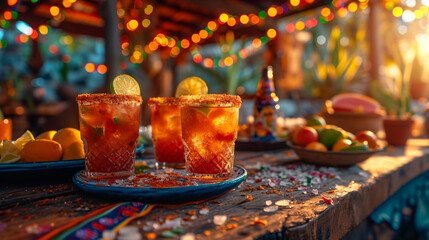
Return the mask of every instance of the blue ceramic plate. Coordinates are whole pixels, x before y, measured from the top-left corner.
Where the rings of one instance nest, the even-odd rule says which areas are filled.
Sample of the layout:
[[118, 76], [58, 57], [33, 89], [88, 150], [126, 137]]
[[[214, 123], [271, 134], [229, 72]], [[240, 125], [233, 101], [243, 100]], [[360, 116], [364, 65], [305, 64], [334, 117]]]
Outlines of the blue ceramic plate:
[[[127, 179], [115, 181], [97, 180], [89, 179], [84, 176], [84, 171], [80, 171], [74, 175], [73, 181], [78, 187], [87, 192], [103, 196], [107, 196], [130, 200], [131, 199], [141, 201], [147, 203], [170, 204], [177, 204], [194, 202], [211, 199], [228, 192], [236, 187], [243, 182], [247, 174], [246, 170], [238, 166], [234, 166], [233, 171], [233, 176], [224, 181], [218, 182], [197, 182], [191, 181], [194, 185], [163, 188], [156, 188], [147, 186], [143, 184], [136, 187], [134, 182], [131, 187], [130, 184], [131, 181]], [[185, 170], [174, 170], [176, 173], [185, 174]]]
[[46, 170], [61, 169], [84, 168], [85, 164], [85, 160], [83, 159], [77, 159], [75, 160], [69, 160], [57, 161], [47, 162], [25, 163], [0, 163], [0, 172], [12, 172], [29, 171]]

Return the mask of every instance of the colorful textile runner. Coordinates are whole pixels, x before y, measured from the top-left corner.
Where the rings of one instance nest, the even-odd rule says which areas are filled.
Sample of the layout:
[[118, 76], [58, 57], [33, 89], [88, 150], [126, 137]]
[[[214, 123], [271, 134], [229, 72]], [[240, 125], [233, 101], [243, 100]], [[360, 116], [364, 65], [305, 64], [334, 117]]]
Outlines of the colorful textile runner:
[[54, 230], [39, 238], [39, 240], [44, 240], [53, 239], [57, 240], [64, 239], [84, 239], [89, 240], [102, 238], [103, 231], [108, 230], [116, 232], [133, 220], [143, 216], [150, 212], [155, 205], [144, 204], [137, 202], [125, 202], [112, 205], [95, 211], [81, 218]]

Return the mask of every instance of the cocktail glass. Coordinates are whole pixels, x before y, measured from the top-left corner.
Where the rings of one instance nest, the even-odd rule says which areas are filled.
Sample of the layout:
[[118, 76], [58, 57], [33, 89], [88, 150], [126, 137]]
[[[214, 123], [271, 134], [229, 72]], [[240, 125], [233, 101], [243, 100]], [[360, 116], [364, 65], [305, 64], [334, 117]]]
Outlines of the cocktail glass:
[[139, 135], [140, 115], [140, 106], [142, 102], [141, 96], [135, 95], [99, 94], [82, 94], [77, 96], [76, 100], [79, 107], [79, 116], [81, 136], [85, 146], [85, 173], [88, 178], [103, 178], [126, 177], [133, 175], [136, 153], [136, 149], [137, 139]]
[[12, 140], [12, 120], [10, 119], [4, 119], [0, 120], [0, 141], [6, 139], [10, 141]]
[[182, 139], [181, 124], [180, 99], [173, 97], [159, 97], [155, 98], [150, 98], [148, 102], [151, 112], [151, 117], [152, 135], [156, 160], [157, 168], [163, 168], [167, 167], [172, 168], [184, 168], [185, 166], [184, 148]]
[[202, 178], [223, 179], [228, 178], [232, 175], [235, 141], [237, 137], [238, 121], [239, 109], [241, 105], [241, 98], [238, 96], [222, 94], [207, 94], [205, 95], [192, 95], [180, 97], [181, 101], [181, 114], [182, 136], [184, 144], [187, 174], [192, 177]]

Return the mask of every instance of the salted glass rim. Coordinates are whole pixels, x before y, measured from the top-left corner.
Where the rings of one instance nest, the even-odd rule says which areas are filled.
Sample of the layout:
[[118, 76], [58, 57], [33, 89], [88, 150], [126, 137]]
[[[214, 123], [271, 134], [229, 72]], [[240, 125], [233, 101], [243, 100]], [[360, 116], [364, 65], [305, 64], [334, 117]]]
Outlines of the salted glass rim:
[[153, 104], [162, 105], [179, 105], [180, 101], [181, 100], [177, 97], [150, 97], [148, 101], [148, 105], [155, 105]]
[[201, 95], [188, 95], [180, 96], [180, 106], [205, 107], [240, 107], [242, 102], [241, 97], [236, 95], [220, 94], [203, 94]]
[[100, 93], [97, 93], [93, 94], [80, 94], [76, 97], [76, 101], [78, 104], [82, 104], [87, 105], [103, 103], [112, 104], [141, 104], [143, 101], [141, 96], [139, 95], [128, 95], [114, 94]]

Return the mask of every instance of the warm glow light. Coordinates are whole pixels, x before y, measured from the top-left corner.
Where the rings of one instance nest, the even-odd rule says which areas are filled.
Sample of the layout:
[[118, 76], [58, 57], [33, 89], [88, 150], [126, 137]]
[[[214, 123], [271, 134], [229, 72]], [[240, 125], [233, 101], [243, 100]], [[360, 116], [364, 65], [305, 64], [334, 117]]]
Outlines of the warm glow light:
[[3, 15], [5, 20], [11, 20], [12, 18], [12, 12], [8, 10], [4, 11]]
[[153, 11], [153, 6], [149, 4], [150, 5], [147, 5], [145, 9], [144, 10], [144, 11], [146, 15], [150, 15]]
[[321, 10], [321, 14], [323, 17], [327, 17], [331, 14], [331, 10], [328, 8], [326, 7]]
[[151, 23], [152, 22], [148, 19], [144, 19], [142, 22], [142, 26], [145, 28], [149, 27], [149, 26]]
[[199, 36], [203, 39], [206, 39], [208, 36], [208, 32], [206, 30], [202, 30], [199, 32]]
[[295, 30], [295, 25], [291, 23], [289, 23], [286, 27], [286, 31], [290, 33], [294, 32]]
[[304, 29], [305, 27], [305, 23], [301, 21], [297, 21], [299, 22], [296, 22], [295, 26], [296, 30], [300, 31]]
[[117, 13], [118, 17], [122, 18], [125, 14], [125, 10], [120, 8], [117, 10]]
[[267, 30], [267, 36], [272, 39], [276, 37], [277, 33], [277, 31], [275, 29], [271, 28]]
[[259, 23], [260, 21], [260, 20], [259, 16], [253, 15], [250, 19], [251, 23], [255, 25]]
[[233, 27], [236, 23], [236, 21], [234, 17], [230, 17], [227, 22], [227, 25], [231, 27]]
[[274, 7], [270, 7], [267, 12], [268, 16], [273, 17], [275, 17], [277, 14], [277, 9]]
[[299, 5], [300, 4], [300, 0], [290, 0], [290, 4], [295, 7]]
[[357, 3], [353, 2], [349, 4], [348, 7], [349, 12], [356, 12], [358, 8], [358, 7]]
[[241, 49], [239, 52], [240, 57], [242, 58], [246, 58], [248, 55], [248, 50], [246, 49]]
[[107, 68], [106, 65], [102, 64], [97, 67], [97, 72], [101, 74], [105, 74], [107, 72]]
[[388, 10], [392, 10], [395, 5], [394, 2], [389, 1], [385, 3], [385, 8]]
[[181, 50], [177, 47], [173, 47], [170, 52], [170, 56], [173, 57], [177, 57], [179, 55], [180, 51]]
[[69, 63], [71, 61], [71, 57], [68, 55], [63, 55], [62, 57], [62, 61], [65, 63]]
[[73, 5], [72, 4], [69, 0], [63, 0], [63, 2], [62, 3], [65, 8], [69, 8]]
[[341, 18], [345, 17], [348, 13], [348, 10], [345, 8], [341, 8], [337, 10], [337, 15]]
[[240, 18], [240, 22], [245, 25], [246, 24], [249, 22], [249, 17], [246, 15], [241, 15]]
[[226, 66], [230, 66], [234, 63], [232, 57], [226, 57], [224, 60], [224, 62]]
[[176, 40], [172, 38], [170, 39], [169, 40], [168, 47], [172, 48], [176, 46]]
[[54, 17], [59, 15], [60, 11], [59, 7], [55, 6], [51, 6], [50, 9], [50, 14]]
[[50, 45], [48, 49], [50, 53], [51, 52], [53, 54], [57, 53], [58, 51], [58, 47], [55, 45]]
[[189, 40], [185, 39], [184, 38], [181, 42], [181, 47], [185, 49], [189, 47], [190, 45], [190, 44]]
[[128, 42], [124, 42], [123, 44], [122, 42], [121, 48], [123, 49], [127, 49], [129, 45], [129, 43]]
[[38, 37], [38, 32], [34, 30], [33, 31], [30, 36], [30, 38], [35, 39]]
[[21, 43], [25, 43], [28, 42], [29, 38], [28, 35], [22, 34], [21, 33], [18, 37], [18, 41]]
[[217, 25], [216, 22], [212, 21], [209, 21], [207, 25], [208, 29], [212, 31], [215, 31], [217, 29]]
[[228, 21], [229, 17], [226, 13], [222, 13], [219, 17], [219, 22], [222, 24], [226, 23]]
[[159, 46], [158, 43], [157, 43], [154, 41], [153, 41], [149, 43], [149, 48], [152, 52], [153, 51], [157, 50]]
[[64, 35], [63, 40], [64, 44], [67, 44], [68, 45], [73, 43], [73, 37], [69, 35], [65, 36]]
[[402, 15], [403, 11], [404, 10], [400, 7], [396, 7], [392, 10], [392, 14], [396, 17], [400, 17]]
[[7, 0], [9, 6], [11, 6], [11, 7], [17, 4], [18, 0]]
[[256, 39], [253, 39], [252, 43], [255, 48], [259, 48], [262, 44], [261, 40], [258, 38], [254, 38]]
[[200, 36], [198, 34], [194, 33], [191, 37], [192, 42], [197, 43], [199, 43], [201, 40]]
[[198, 53], [199, 54], [195, 54], [193, 57], [193, 61], [196, 63], [201, 63], [202, 61], [202, 55]]
[[205, 58], [203, 62], [203, 65], [208, 68], [212, 68], [214, 67], [214, 63], [212, 59], [208, 58]]
[[139, 23], [138, 22], [137, 20], [133, 19], [131, 20], [127, 23], [127, 29], [131, 31], [137, 30], [135, 29], [137, 28]]
[[422, 11], [418, 9], [419, 10], [415, 10], [414, 13], [416, 19], [421, 19], [424, 15], [423, 11]]
[[87, 63], [85, 66], [85, 70], [90, 73], [95, 71], [95, 65], [92, 63]]
[[47, 26], [45, 25], [40, 25], [38, 29], [40, 33], [40, 34], [45, 35], [49, 32], [49, 30]]

